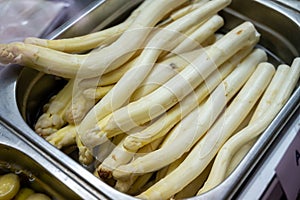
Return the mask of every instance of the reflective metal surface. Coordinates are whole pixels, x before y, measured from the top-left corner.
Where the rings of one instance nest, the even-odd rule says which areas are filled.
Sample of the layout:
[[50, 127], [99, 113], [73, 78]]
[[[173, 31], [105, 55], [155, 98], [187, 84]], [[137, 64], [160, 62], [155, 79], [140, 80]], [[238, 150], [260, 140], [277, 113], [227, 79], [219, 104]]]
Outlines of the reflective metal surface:
[[[12, 132], [16, 132], [21, 135], [51, 160], [58, 170], [63, 170], [70, 177], [83, 186], [91, 194], [99, 195], [98, 198], [102, 199], [107, 197], [113, 199], [134, 199], [134, 198], [119, 192], [102, 182], [91, 173], [71, 158], [51, 145], [35, 133], [31, 127], [41, 106], [46, 100], [44, 97], [56, 91], [62, 86], [62, 81], [52, 76], [42, 74], [34, 70], [17, 66], [11, 66], [0, 73], [0, 83], [1, 87], [0, 94], [0, 119], [10, 127]], [[249, 20], [253, 22], [262, 36], [260, 43], [260, 47], [266, 49], [269, 54], [270, 61], [276, 65], [283, 63], [291, 64], [293, 58], [300, 55], [300, 41], [298, 37], [300, 33], [300, 26], [299, 13], [281, 4], [268, 0], [244, 1], [238, 0], [234, 0], [230, 6], [220, 13], [224, 18], [227, 25], [221, 30], [225, 32], [245, 20]], [[191, 199], [224, 199], [233, 198], [238, 192], [244, 182], [248, 179], [256, 165], [261, 159], [261, 157], [268, 149], [270, 145], [274, 142], [274, 138], [279, 134], [281, 129], [299, 105], [300, 97], [300, 88], [298, 83], [298, 87], [291, 98], [274, 121], [259, 139], [255, 145], [240, 164], [236, 170], [220, 185], [212, 190], [200, 196]], [[78, 18], [73, 19], [52, 33], [48, 38], [69, 37], [86, 33], [97, 30], [110, 25], [124, 18], [128, 12], [134, 8], [141, 0], [128, 1], [124, 0], [112, 0], [108, 1], [99, 1], [92, 5]]]

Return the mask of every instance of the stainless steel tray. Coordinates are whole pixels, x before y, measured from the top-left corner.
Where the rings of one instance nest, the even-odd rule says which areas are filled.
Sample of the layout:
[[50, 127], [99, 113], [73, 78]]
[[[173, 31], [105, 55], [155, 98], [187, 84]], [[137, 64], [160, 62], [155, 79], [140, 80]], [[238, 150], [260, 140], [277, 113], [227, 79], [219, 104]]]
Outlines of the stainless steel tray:
[[37, 186], [38, 192], [42, 192], [50, 196], [54, 199], [60, 200], [69, 199], [82, 199], [86, 198], [91, 199], [98, 199], [87, 191], [70, 176], [66, 173], [63, 168], [59, 168], [50, 161], [45, 154], [28, 142], [23, 140], [21, 136], [13, 130], [1, 123], [0, 120], [0, 173], [13, 172], [21, 175], [24, 180], [28, 179], [27, 182]]
[[[8, 125], [11, 129], [24, 137], [35, 145], [35, 147], [55, 161], [58, 169], [67, 169], [67, 174], [86, 184], [85, 187], [89, 192], [99, 196], [102, 199], [106, 197], [113, 199], [132, 199], [134, 198], [117, 191], [95, 177], [86, 169], [74, 160], [57, 149], [36, 134], [31, 127], [42, 104], [46, 95], [56, 90], [62, 86], [61, 80], [49, 75], [45, 75], [34, 70], [17, 66], [10, 66], [0, 74], [1, 95], [0, 104], [0, 119]], [[260, 44], [261, 48], [265, 48], [269, 54], [270, 61], [276, 65], [280, 63], [285, 63], [290, 64], [295, 56], [300, 56], [300, 40], [296, 37], [300, 32], [300, 26], [299, 13], [294, 10], [270, 0], [259, 0], [255, 1], [249, 0], [233, 0], [232, 4], [220, 13], [225, 19], [227, 25], [221, 30], [225, 32], [243, 21], [248, 20], [253, 22], [262, 36]], [[299, 105], [300, 95], [300, 87], [298, 86], [293, 95], [281, 112], [260, 138], [238, 167], [222, 184], [210, 191], [200, 196], [195, 197], [192, 199], [226, 199], [231, 198], [238, 192], [242, 184], [247, 178], [252, 170], [256, 165], [260, 158], [269, 147], [281, 128], [288, 120]], [[123, 19], [141, 0], [134, 0], [130, 1], [122, 0], [110, 0], [108, 1], [99, 1], [87, 9], [85, 13], [74, 19], [61, 27], [51, 34], [48, 38], [69, 37], [86, 33], [97, 30]]]

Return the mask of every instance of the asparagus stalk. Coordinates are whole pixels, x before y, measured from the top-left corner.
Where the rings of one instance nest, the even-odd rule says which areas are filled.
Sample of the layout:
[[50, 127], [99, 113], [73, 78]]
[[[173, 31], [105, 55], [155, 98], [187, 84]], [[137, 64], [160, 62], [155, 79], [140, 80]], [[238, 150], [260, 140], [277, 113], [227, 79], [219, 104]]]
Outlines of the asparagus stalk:
[[68, 53], [75, 53], [84, 52], [102, 46], [106, 46], [110, 44], [114, 41], [127, 29], [130, 24], [129, 20], [124, 22], [110, 28], [98, 32], [92, 33], [90, 33], [86, 35], [75, 37], [70, 38], [62, 39], [51, 40], [32, 37], [25, 38], [24, 43], [29, 44], [31, 44], [51, 49]]
[[53, 97], [47, 105], [47, 108], [45, 112], [40, 116], [35, 125], [35, 131], [42, 136], [45, 137], [57, 131], [64, 125], [67, 123], [64, 117], [65, 116], [66, 108], [69, 104], [72, 98], [73, 92], [74, 80], [70, 80], [63, 89], [58, 92], [58, 94]]
[[145, 40], [151, 31], [151, 29], [145, 27], [152, 27], [171, 11], [185, 2], [186, 1], [170, 0], [161, 1], [159, 0], [152, 0], [143, 10], [143, 12], [139, 12], [136, 17], [126, 31], [114, 42], [110, 45], [99, 50], [98, 51], [83, 55], [77, 55], [65, 53], [47, 48], [41, 47], [34, 45], [21, 43], [1, 44], [0, 47], [0, 62], [9, 63], [15, 63], [31, 67], [44, 72], [68, 78], [77, 76], [86, 78], [95, 77], [103, 74], [103, 73], [111, 71], [119, 67], [130, 59]]
[[217, 152], [247, 115], [267, 86], [274, 73], [275, 69], [268, 66], [266, 67], [258, 67], [247, 82], [246, 84], [234, 99], [226, 110], [219, 118], [205, 135], [194, 147], [182, 164], [166, 177], [138, 196], [136, 197], [143, 199], [167, 199], [179, 191], [187, 185], [194, 179], [203, 172], [203, 171], [211, 161]]
[[25, 66], [30, 67], [48, 74], [51, 74], [66, 78], [72, 78], [76, 76], [78, 70], [84, 61], [87, 59], [88, 55], [80, 55], [70, 54], [43, 47], [38, 46], [19, 42], [13, 42], [15, 43], [4, 44], [0, 44], [0, 63], [8, 64], [11, 63], [19, 64]]
[[203, 42], [212, 35], [220, 28], [224, 25], [224, 21], [223, 18], [218, 15], [214, 15], [206, 21], [195, 31], [191, 34], [182, 42], [174, 49], [171, 51], [173, 52], [166, 56], [168, 57], [174, 54], [180, 54], [189, 51], [193, 50], [201, 46], [202, 41]]
[[144, 174], [138, 177], [137, 178], [133, 184], [131, 186], [127, 192], [128, 194], [132, 195], [136, 195], [147, 189], [146, 187], [153, 174], [154, 173], [148, 173]]
[[[111, 140], [109, 140], [101, 145], [97, 147], [97, 152], [98, 152], [95, 156], [96, 161], [95, 163], [95, 167], [97, 167], [107, 158], [120, 142], [124, 139], [125, 135], [126, 134], [122, 134], [115, 137]], [[95, 173], [99, 176], [97, 169], [96, 168]]]
[[121, 35], [130, 25], [134, 21], [137, 16], [141, 12], [148, 6], [150, 1], [144, 1], [138, 8], [134, 10], [130, 16], [123, 22], [109, 28], [85, 35], [71, 38], [59, 39], [50, 40], [32, 37], [25, 38], [24, 43], [31, 44], [48, 48], [60, 51], [71, 53], [81, 52], [94, 49], [94, 48], [98, 47], [104, 43], [112, 37]]
[[[103, 75], [99, 81], [99, 77], [94, 78], [86, 79], [81, 80], [79, 84], [80, 87], [85, 89], [93, 87], [97, 84], [97, 87], [101, 87], [105, 86], [112, 85], [119, 81], [122, 76], [130, 69], [134, 66], [134, 64], [137, 59], [138, 58], [135, 58], [130, 61], [126, 63], [121, 67], [117, 69]], [[163, 60], [158, 63], [151, 72], [149, 76], [155, 78], [158, 74], [165, 73], [169, 73], [164, 70], [165, 68], [159, 66], [169, 66], [170, 64], [170, 68], [175, 69], [175, 71], [180, 71], [186, 64], [187, 66], [188, 61], [195, 59], [196, 55], [202, 50], [194, 50], [196, 51], [189, 52], [182, 55], [174, 56], [171, 57]], [[141, 84], [145, 86], [145, 83]], [[157, 80], [152, 80], [155, 81]]]
[[[245, 22], [231, 31], [211, 46], [207, 52], [202, 54], [192, 63], [162, 86], [160, 87], [150, 94], [139, 100], [131, 103], [114, 112], [114, 113], [107, 116], [102, 120], [98, 122], [96, 126], [83, 129], [86, 131], [79, 133], [85, 145], [92, 147], [102, 143], [108, 138], [118, 134], [122, 131], [126, 131], [144, 123], [158, 116], [181, 100], [191, 92], [220, 65], [242, 48], [249, 45], [258, 40], [259, 35], [256, 31], [253, 25], [249, 22]], [[159, 105], [161, 109], [152, 109], [154, 105]]]
[[135, 101], [141, 98], [142, 97], [147, 95], [162, 85], [181, 71], [190, 63], [201, 53], [205, 50], [201, 49], [199, 49], [178, 55], [172, 56], [163, 60], [155, 65], [153, 69], [150, 73], [144, 80], [141, 84], [139, 88], [138, 87], [131, 97], [131, 101]]
[[95, 99], [86, 98], [82, 90], [79, 90], [78, 88], [74, 88], [78, 90], [74, 96], [73, 97], [70, 104], [69, 105], [66, 109], [65, 116], [66, 121], [70, 124], [79, 124], [85, 116], [88, 111], [95, 105]]
[[[179, 157], [190, 150], [212, 125], [219, 115], [223, 110], [227, 103], [237, 92], [244, 84], [255, 69], [259, 62], [266, 60], [266, 55], [262, 50], [258, 50], [249, 56], [230, 74], [225, 79], [211, 94], [205, 102], [201, 103], [199, 107], [195, 109], [186, 117], [181, 120], [172, 130], [165, 141], [163, 147], [158, 150], [141, 157], [133, 161], [126, 165], [122, 165], [115, 170], [113, 174], [117, 179], [128, 179], [133, 174], [138, 174], [145, 173], [157, 170], [175, 161]], [[173, 149], [175, 145], [177, 149]], [[182, 134], [183, 130], [185, 134]]]
[[105, 86], [114, 84], [119, 81], [122, 76], [130, 69], [132, 68], [136, 58], [132, 59], [132, 60], [127, 62], [123, 65], [117, 69], [114, 70], [101, 76], [100, 80], [99, 77], [84, 79], [79, 82], [79, 86], [84, 89], [93, 87], [97, 86], [97, 87], [101, 86]]
[[[202, 102], [210, 93], [238, 64], [251, 50], [251, 48], [247, 48], [242, 50], [220, 66], [220, 68], [212, 73], [205, 82], [195, 89], [194, 93], [190, 94], [185, 98], [178, 104], [173, 107], [164, 115], [148, 127], [142, 131], [137, 133], [131, 134], [125, 139], [124, 145], [128, 150], [133, 151], [154, 140], [168, 133], [170, 129]], [[260, 50], [256, 50], [249, 58], [247, 61], [251, 59], [251, 65], [255, 66], [257, 64], [261, 61], [266, 60], [266, 53]]]
[[196, 195], [198, 191], [205, 182], [210, 172], [212, 165], [212, 161], [204, 170], [201, 174], [185, 187], [179, 192], [178, 193], [174, 195], [174, 199], [179, 199], [190, 198], [196, 196]]
[[[253, 146], [255, 144], [256, 140], [257, 139], [254, 139], [246, 144], [237, 151], [232, 158], [230, 163], [227, 168], [226, 172], [225, 177], [228, 177], [236, 168], [240, 163], [241, 161]], [[200, 191], [197, 192], [200, 194]]]
[[83, 92], [83, 96], [88, 99], [91, 100], [95, 100], [93, 101], [97, 102], [102, 98], [112, 89], [114, 85], [108, 85], [106, 86], [100, 86], [95, 89], [91, 88], [85, 89]]
[[76, 144], [79, 152], [78, 153], [78, 159], [80, 163], [87, 166], [87, 165], [91, 164], [94, 160], [93, 152], [83, 144], [78, 136], [78, 132], [76, 135]]
[[164, 20], [160, 23], [159, 22], [158, 27], [164, 27], [174, 21], [197, 9], [199, 8], [209, 1], [210, 0], [200, 0], [196, 2], [191, 2], [190, 4], [186, 5], [185, 4], [182, 8], [178, 8], [178, 9], [173, 11], [168, 18]]
[[[187, 157], [188, 153], [189, 152], [185, 153], [179, 158], [167, 166], [163, 168], [162, 168], [156, 172], [155, 182], [157, 182], [165, 177], [166, 175], [170, 173], [180, 165], [184, 160]], [[164, 145], [164, 144], [165, 143], [161, 144]]]
[[[136, 51], [146, 39], [152, 30], [152, 29], [146, 27], [152, 27], [156, 25], [162, 18], [173, 10], [177, 7], [183, 4], [186, 0], [181, 1], [175, 0], [165, 0], [167, 1], [152, 0], [145, 8], [144, 10], [137, 15], [135, 19], [125, 32], [119, 37], [117, 41], [95, 53], [94, 57], [91, 55], [89, 60], [86, 61], [79, 72], [79, 76], [84, 77], [95, 77], [100, 75], [104, 72], [108, 72], [113, 70], [117, 68], [126, 62], [134, 55]], [[104, 58], [99, 61], [99, 57]]]
[[[198, 49], [193, 51], [185, 53], [181, 55], [176, 55], [161, 61], [155, 65], [154, 69], [150, 72], [149, 76], [145, 78], [145, 79], [141, 85], [134, 93], [131, 98], [131, 101], [134, 101], [148, 94], [164, 83], [187, 66], [190, 61], [195, 59], [199, 54], [199, 53], [203, 51], [202, 49]], [[93, 82], [98, 81], [96, 80], [89, 79], [82, 80], [79, 84], [80, 87], [85, 88], [83, 93], [87, 99], [92, 99], [99, 100], [103, 97], [111, 90], [114, 85], [113, 84], [117, 82], [126, 71], [130, 69], [133, 65], [133, 63], [136, 59], [130, 62], [125, 64], [124, 66], [117, 70], [115, 70], [102, 76], [100, 81], [96, 89], [89, 88]]]
[[174, 21], [193, 11], [199, 8], [209, 1], [210, 0], [200, 0], [196, 2], [192, 2], [191, 4], [171, 13], [169, 17], [170, 18]]
[[[163, 137], [161, 138], [160, 138], [140, 149], [137, 153], [138, 154], [132, 154], [134, 153], [130, 154], [135, 156], [134, 157], [133, 160], [142, 155], [146, 154], [155, 150], [156, 150], [164, 139], [164, 137]], [[133, 184], [140, 176], [136, 175], [137, 176], [133, 176], [128, 180], [117, 180], [115, 187], [118, 190], [125, 193], [126, 192], [130, 189]], [[147, 179], [148, 176], [142, 177], [146, 179]], [[118, 166], [114, 166], [114, 168], [112, 169], [114, 169]], [[149, 175], [151, 174], [152, 176], [152, 173], [149, 173]], [[127, 163], [123, 163], [121, 164], [126, 164]], [[122, 163], [118, 163], [120, 164]]]
[[[297, 60], [299, 61], [295, 60], [291, 68], [286, 65], [280, 65], [273, 79], [261, 100], [248, 126], [230, 138], [223, 146], [219, 152], [213, 165], [212, 170], [207, 181], [204, 186], [200, 191], [202, 193], [209, 190], [217, 185], [223, 181], [225, 177], [227, 167], [229, 164], [228, 160], [231, 160], [233, 154], [245, 144], [246, 144], [252, 140], [264, 131], [274, 118], [283, 106], [291, 94], [299, 78], [300, 74], [300, 59]], [[265, 66], [269, 63], [264, 63]]]
[[[126, 164], [132, 159], [136, 159], [132, 157], [136, 156], [135, 155], [135, 152], [130, 152], [126, 150], [123, 146], [123, 144], [124, 140], [122, 140], [114, 149], [107, 158], [103, 161], [101, 165], [99, 165], [97, 169], [99, 176], [100, 177], [104, 179], [111, 178], [112, 176], [112, 171], [122, 164]], [[148, 153], [158, 148], [159, 144], [162, 142], [163, 138], [160, 138], [155, 141], [147, 145], [139, 150], [136, 155], [142, 155], [146, 153]]]
[[57, 148], [60, 149], [64, 147], [76, 144], [76, 129], [74, 125], [68, 125], [62, 128], [50, 135], [45, 138], [46, 140]]

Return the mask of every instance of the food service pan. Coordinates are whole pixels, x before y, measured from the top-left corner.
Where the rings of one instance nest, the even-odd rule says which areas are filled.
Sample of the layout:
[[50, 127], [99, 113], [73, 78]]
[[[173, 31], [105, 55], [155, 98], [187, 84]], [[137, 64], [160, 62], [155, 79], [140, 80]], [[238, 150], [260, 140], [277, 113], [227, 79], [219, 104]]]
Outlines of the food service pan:
[[[38, 148], [46, 154], [50, 156], [63, 166], [70, 170], [70, 175], [74, 175], [85, 181], [88, 185], [98, 191], [105, 196], [112, 199], [135, 199], [117, 191], [95, 177], [88, 169], [81, 165], [72, 158], [54, 147], [36, 134], [32, 129], [34, 122], [37, 118], [42, 105], [48, 100], [49, 94], [53, 94], [57, 92], [57, 88], [61, 88], [64, 82], [60, 79], [50, 75], [46, 75], [31, 69], [15, 66], [3, 71], [0, 81], [1, 82], [0, 117], [11, 127], [31, 142]], [[237, 25], [246, 20], [253, 22], [261, 35], [259, 46], [268, 52], [269, 61], [275, 65], [283, 63], [291, 64], [292, 60], [300, 54], [300, 41], [296, 36], [300, 34], [300, 26], [299, 11], [270, 0], [233, 0], [230, 6], [219, 13], [225, 18], [225, 25], [221, 31], [226, 32]], [[251, 150], [232, 174], [221, 184], [208, 192], [191, 199], [225, 199], [232, 198], [239, 190], [249, 174], [259, 160], [260, 156], [267, 150], [269, 145], [279, 132], [281, 128], [287, 121], [299, 105], [300, 95], [299, 83], [292, 96], [272, 123], [257, 141]], [[61, 38], [70, 37], [87, 33], [104, 28], [125, 19], [129, 12], [133, 10], [140, 1], [102, 1], [94, 6], [89, 8], [86, 12], [77, 18], [70, 21], [52, 33], [48, 38]], [[108, 12], [106, 8], [111, 8], [113, 3], [115, 11]]]

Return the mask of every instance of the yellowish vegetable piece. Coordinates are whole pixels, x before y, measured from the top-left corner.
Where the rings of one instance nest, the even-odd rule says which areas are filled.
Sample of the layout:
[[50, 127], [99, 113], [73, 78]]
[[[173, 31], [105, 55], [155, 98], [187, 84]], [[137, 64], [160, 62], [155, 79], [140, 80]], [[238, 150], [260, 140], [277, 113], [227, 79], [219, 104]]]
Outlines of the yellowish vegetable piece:
[[32, 194], [29, 196], [28, 197], [26, 200], [50, 200], [52, 199], [48, 196], [42, 193], [35, 193], [33, 194]]
[[35, 193], [34, 190], [31, 189], [26, 187], [24, 187], [20, 189], [17, 194], [14, 198], [14, 200], [25, 200], [31, 195]]
[[20, 181], [19, 176], [13, 173], [6, 173], [8, 174], [1, 175], [0, 178], [0, 200], [8, 200], [13, 198], [18, 192], [20, 188]]

